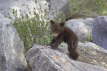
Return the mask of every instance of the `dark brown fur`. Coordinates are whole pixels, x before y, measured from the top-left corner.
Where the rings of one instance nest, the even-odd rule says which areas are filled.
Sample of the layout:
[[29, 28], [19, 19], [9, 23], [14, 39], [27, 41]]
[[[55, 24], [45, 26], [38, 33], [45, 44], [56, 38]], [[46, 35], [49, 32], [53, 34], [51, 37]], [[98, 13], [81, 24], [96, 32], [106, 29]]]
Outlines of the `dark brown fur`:
[[64, 26], [65, 23], [64, 22], [60, 23], [55, 23], [55, 22], [51, 20], [50, 22], [51, 24], [51, 29], [53, 33], [54, 34], [58, 34], [54, 36], [52, 41], [51, 44], [50, 44], [53, 49], [55, 48], [59, 48], [58, 47], [61, 43], [62, 42], [64, 41], [65, 42], [68, 44], [68, 49], [70, 58], [74, 59], [75, 61], [77, 59], [79, 55], [78, 54], [76, 50], [77, 50], [78, 40], [78, 38], [76, 34], [70, 29]]

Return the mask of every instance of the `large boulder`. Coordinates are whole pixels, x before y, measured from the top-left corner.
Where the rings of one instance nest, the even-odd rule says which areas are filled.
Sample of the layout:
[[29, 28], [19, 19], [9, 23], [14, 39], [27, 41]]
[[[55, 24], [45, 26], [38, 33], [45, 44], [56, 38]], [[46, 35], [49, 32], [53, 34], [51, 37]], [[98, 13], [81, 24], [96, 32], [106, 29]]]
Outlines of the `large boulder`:
[[107, 16], [97, 16], [99, 17], [95, 18], [95, 23], [93, 25], [93, 32], [92, 30], [93, 34], [93, 42], [102, 47], [106, 49], [107, 49]]
[[87, 63], [93, 64], [96, 65], [102, 66], [106, 68], [107, 68], [107, 50], [104, 49], [94, 43], [90, 42], [86, 42], [84, 43], [79, 43], [78, 47], [78, 51], [80, 55], [79, 60], [80, 61]]
[[0, 71], [27, 71], [27, 64], [24, 54], [24, 47], [23, 43], [20, 39], [18, 33], [17, 34], [16, 30], [11, 23], [11, 20], [10, 20], [6, 18], [1, 14], [0, 15]]
[[85, 41], [92, 41], [92, 26], [94, 22], [94, 18], [88, 18], [84, 19], [73, 19], [66, 22], [65, 26], [69, 28], [74, 31], [77, 35], [80, 41], [84, 42]]
[[[78, 59], [79, 61], [91, 64], [102, 66], [106, 68], [107, 68], [107, 50], [106, 50], [103, 48], [102, 48], [94, 43], [90, 42], [83, 42], [85, 43], [79, 42], [77, 50], [79, 53], [79, 58]], [[63, 43], [59, 46], [58, 50], [66, 54], [68, 54], [67, 44]]]
[[29, 64], [32, 69], [32, 71], [107, 71], [107, 69], [103, 68], [105, 67], [96, 66], [98, 65], [93, 65], [77, 61], [71, 60], [73, 59], [69, 59], [69, 57], [63, 53], [58, 51], [59, 50], [54, 50], [47, 47], [48, 46], [43, 46], [35, 44], [27, 53], [26, 56], [26, 58]]

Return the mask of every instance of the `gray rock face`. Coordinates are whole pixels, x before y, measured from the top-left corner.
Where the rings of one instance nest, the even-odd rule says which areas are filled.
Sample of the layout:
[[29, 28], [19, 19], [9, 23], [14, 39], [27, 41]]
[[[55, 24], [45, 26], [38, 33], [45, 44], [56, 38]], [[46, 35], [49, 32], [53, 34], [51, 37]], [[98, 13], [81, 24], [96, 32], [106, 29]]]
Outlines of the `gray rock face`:
[[93, 42], [102, 47], [106, 49], [107, 49], [107, 16], [100, 16], [95, 19], [95, 23], [93, 25]]
[[66, 16], [69, 16], [70, 13], [69, 8], [69, 0], [49, 0], [49, 17], [50, 19], [54, 19], [56, 17], [60, 14], [62, 14]]
[[80, 55], [79, 59], [80, 61], [92, 64], [102, 66], [106, 68], [107, 68], [107, 50], [104, 49], [98, 46], [94, 43], [88, 42], [84, 42], [86, 43], [79, 43], [79, 46], [78, 51]]
[[92, 39], [92, 26], [94, 19], [92, 18], [87, 18], [85, 19], [75, 19], [67, 21], [65, 26], [69, 28], [75, 32], [79, 38], [80, 41], [91, 41]]
[[[83, 43], [79, 42], [77, 50], [79, 54], [79, 60], [78, 58], [79, 61], [91, 64], [96, 65], [102, 66], [106, 68], [107, 68], [107, 50], [105, 50], [105, 49], [100, 47], [94, 43], [90, 42], [85, 42]], [[68, 53], [67, 46], [62, 47], [64, 46], [60, 46], [58, 50], [66, 54]], [[63, 45], [65, 45], [64, 42]]]
[[69, 59], [67, 55], [63, 54], [63, 53], [56, 50], [55, 50], [48, 48], [46, 47], [48, 46], [44, 46], [36, 45], [36, 44], [32, 47], [34, 48], [32, 48], [27, 52], [26, 56], [27, 62], [28, 60], [30, 67], [31, 65], [32, 71], [107, 71], [107, 69], [105, 69], [105, 68], [94, 65], [89, 64], [80, 62], [78, 61], [76, 61]]
[[15, 29], [12, 25], [10, 20], [6, 18], [3, 18], [3, 15], [0, 15], [0, 71], [26, 71], [27, 65], [26, 60], [24, 56], [24, 48], [23, 44], [18, 35]]

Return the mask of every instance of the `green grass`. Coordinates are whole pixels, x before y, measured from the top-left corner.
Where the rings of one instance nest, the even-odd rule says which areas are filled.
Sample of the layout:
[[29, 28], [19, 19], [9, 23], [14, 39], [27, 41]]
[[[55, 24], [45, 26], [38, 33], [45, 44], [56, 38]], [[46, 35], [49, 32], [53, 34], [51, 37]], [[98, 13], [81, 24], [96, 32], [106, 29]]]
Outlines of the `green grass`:
[[29, 19], [16, 19], [14, 23], [13, 23], [17, 30], [20, 36], [24, 43], [25, 49], [27, 50], [32, 47], [32, 46], [34, 43], [38, 44], [45, 45], [49, 44], [51, 40], [51, 37], [49, 27], [48, 22], [41, 21], [36, 17]]

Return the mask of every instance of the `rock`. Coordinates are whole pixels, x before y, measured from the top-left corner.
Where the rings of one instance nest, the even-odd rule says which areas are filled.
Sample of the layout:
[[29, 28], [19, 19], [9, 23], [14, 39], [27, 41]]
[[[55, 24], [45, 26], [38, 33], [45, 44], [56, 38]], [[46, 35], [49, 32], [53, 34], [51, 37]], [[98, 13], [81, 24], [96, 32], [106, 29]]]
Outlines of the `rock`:
[[48, 4], [46, 0], [0, 0], [0, 11], [3, 15], [12, 19], [14, 19], [24, 17], [29, 17], [30, 18], [35, 16], [34, 12], [35, 13], [39, 15], [39, 16], [47, 14], [45, 12], [49, 10], [48, 8]]
[[2, 18], [6, 19], [0, 12], [0, 19], [4, 19]]
[[79, 46], [78, 51], [80, 55], [79, 60], [80, 61], [92, 64], [102, 66], [106, 68], [107, 68], [107, 50], [104, 49], [99, 46], [98, 46], [94, 43], [90, 42], [86, 42], [84, 43], [79, 43]]
[[[85, 43], [79, 42], [77, 50], [79, 52], [79, 56], [80, 55], [78, 60], [82, 62], [89, 63], [90, 64], [102, 66], [106, 68], [107, 68], [107, 50], [104, 49], [94, 43], [90, 42], [83, 42]], [[67, 47], [65, 43], [63, 43], [64, 46], [66, 47], [60, 46], [59, 46], [58, 50], [64, 53], [68, 54], [68, 52]], [[62, 45], [63, 44], [61, 44], [61, 45]]]
[[26, 70], [27, 68], [27, 64], [24, 54], [24, 46], [22, 42], [19, 37], [18, 33], [17, 33], [15, 28], [12, 26], [11, 22], [12, 21], [6, 18], [1, 14], [0, 15], [0, 71], [28, 71]]
[[35, 44], [27, 53], [26, 56], [27, 62], [28, 60], [30, 67], [31, 65], [32, 71], [107, 71], [107, 69], [104, 68], [99, 66], [89, 64], [77, 61], [75, 61], [71, 59], [69, 59], [69, 57], [63, 53], [58, 51], [59, 50], [54, 50], [47, 47], [48, 46], [43, 46]]
[[68, 16], [70, 15], [69, 0], [49, 0], [49, 19], [53, 19], [59, 16], [62, 16], [60, 17], [61, 19], [63, 15]]
[[94, 22], [94, 19], [96, 18], [86, 18], [85, 17], [84, 22], [88, 28], [90, 28], [92, 30]]
[[77, 35], [80, 41], [84, 42], [85, 41], [92, 41], [92, 28], [93, 20], [95, 19], [91, 18], [88, 18], [84, 19], [74, 19], [67, 21], [65, 26], [73, 30]]
[[93, 25], [93, 32], [92, 30], [93, 36], [93, 42], [102, 47], [106, 49], [107, 49], [107, 16], [100, 16], [96, 18], [95, 19], [95, 23]]
[[94, 43], [90, 42], [83, 42], [85, 43], [79, 42], [79, 45], [77, 45], [81, 48], [82, 47], [86, 48], [90, 48], [90, 47], [95, 49], [99, 49], [102, 48]]

